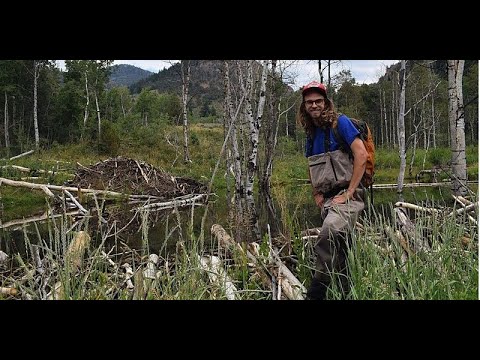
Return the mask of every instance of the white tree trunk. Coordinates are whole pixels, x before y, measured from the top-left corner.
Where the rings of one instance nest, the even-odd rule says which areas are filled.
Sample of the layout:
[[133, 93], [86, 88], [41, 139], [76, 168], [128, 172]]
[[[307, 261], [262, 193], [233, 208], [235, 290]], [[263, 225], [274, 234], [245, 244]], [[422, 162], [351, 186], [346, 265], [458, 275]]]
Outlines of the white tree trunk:
[[40, 65], [35, 59], [34, 62], [34, 92], [33, 96], [34, 106], [33, 113], [34, 119], [34, 123], [35, 143], [36, 149], [38, 152], [39, 146], [39, 132], [38, 128], [37, 101], [37, 88], [39, 73], [39, 69]]
[[190, 76], [190, 61], [187, 61], [186, 70], [185, 67], [185, 60], [182, 60], [181, 63], [182, 87], [182, 95], [183, 117], [183, 124], [184, 146], [184, 162], [192, 162], [189, 156], [188, 141], [188, 121], [187, 112], [188, 96]]
[[[232, 157], [233, 168], [235, 180], [235, 188], [236, 194], [240, 194], [243, 190], [242, 189], [242, 173], [238, 143], [236, 126], [233, 122], [231, 131]], [[234, 109], [232, 96], [231, 91], [230, 79], [229, 72], [229, 66], [228, 61], [224, 61], [225, 69], [225, 73], [224, 78], [226, 95], [226, 106], [225, 113], [226, 125], [227, 128], [233, 120], [234, 114], [235, 113]]]
[[467, 192], [466, 184], [467, 180], [467, 172], [465, 148], [465, 127], [463, 101], [462, 80], [465, 60], [447, 60], [448, 70], [448, 88], [449, 104], [448, 109], [449, 115], [452, 157], [452, 171], [453, 175], [452, 184], [452, 189], [455, 195], [465, 195]]
[[96, 107], [98, 123], [98, 140], [100, 143], [101, 139], [101, 121], [99, 105], [98, 100], [97, 91], [96, 88], [94, 92]]
[[[265, 61], [263, 67], [262, 75], [260, 85], [260, 91], [257, 110], [257, 114], [254, 118], [251, 103], [247, 103], [248, 119], [250, 141], [250, 152], [247, 164], [247, 176], [245, 189], [246, 191], [246, 201], [251, 224], [257, 240], [260, 240], [260, 232], [258, 226], [258, 218], [253, 195], [253, 186], [258, 167], [258, 153], [259, 133], [261, 126], [266, 97], [266, 85], [268, 66], [268, 61]], [[253, 64], [251, 61], [249, 65], [248, 77], [249, 85], [246, 87], [253, 86]]]
[[400, 80], [400, 92], [399, 105], [398, 128], [399, 152], [400, 162], [400, 166], [398, 179], [397, 184], [398, 184], [397, 191], [399, 193], [401, 193], [403, 189], [403, 185], [406, 165], [405, 137], [405, 104], [406, 72], [406, 61], [401, 59]]
[[[269, 103], [270, 115], [265, 124], [265, 160], [262, 179], [262, 185], [265, 190], [269, 191], [272, 173], [273, 171], [273, 159], [277, 141], [278, 129], [280, 118], [280, 114], [279, 116], [281, 105], [281, 96], [278, 96], [278, 105], [277, 102], [277, 94], [272, 94], [275, 88], [276, 74], [276, 69], [277, 61], [272, 59], [272, 81], [270, 82], [271, 86], [272, 96], [270, 96]], [[319, 67], [321, 66], [321, 62], [319, 59]]]
[[124, 119], [125, 119], [126, 115], [124, 103], [123, 92], [120, 96], [121, 104], [122, 111]]
[[6, 90], [5, 93], [5, 102], [4, 117], [4, 121], [5, 141], [5, 146], [8, 154], [10, 146], [9, 141], [9, 130], [8, 111], [8, 96]]
[[85, 82], [86, 98], [86, 102], [84, 114], [84, 128], [85, 128], [89, 114], [89, 95], [88, 84], [88, 80], [87, 71], [85, 71]]

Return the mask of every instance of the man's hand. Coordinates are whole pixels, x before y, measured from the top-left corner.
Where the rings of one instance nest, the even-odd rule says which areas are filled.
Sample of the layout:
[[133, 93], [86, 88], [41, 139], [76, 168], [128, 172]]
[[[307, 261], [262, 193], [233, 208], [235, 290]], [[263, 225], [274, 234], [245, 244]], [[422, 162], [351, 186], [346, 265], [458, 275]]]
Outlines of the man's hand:
[[334, 197], [332, 203], [335, 204], [341, 204], [345, 203], [352, 198], [355, 191], [356, 190], [352, 190], [348, 189]]
[[323, 194], [319, 193], [318, 193], [314, 195], [314, 199], [317, 206], [321, 209], [323, 207], [324, 199]]

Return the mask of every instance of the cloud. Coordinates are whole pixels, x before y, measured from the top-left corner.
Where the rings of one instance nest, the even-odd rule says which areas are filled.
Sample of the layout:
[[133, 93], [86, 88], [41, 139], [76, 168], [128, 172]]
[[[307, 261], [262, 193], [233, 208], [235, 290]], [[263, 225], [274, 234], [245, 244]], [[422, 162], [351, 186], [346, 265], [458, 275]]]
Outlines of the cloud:
[[[355, 79], [357, 84], [370, 84], [378, 81], [379, 77], [385, 74], [387, 66], [397, 63], [400, 60], [332, 60], [331, 71], [331, 77], [343, 70], [350, 70], [352, 75]], [[295, 83], [296, 87], [298, 88], [311, 81], [315, 80], [319, 81], [320, 79], [317, 60], [299, 60], [294, 70], [298, 73]]]

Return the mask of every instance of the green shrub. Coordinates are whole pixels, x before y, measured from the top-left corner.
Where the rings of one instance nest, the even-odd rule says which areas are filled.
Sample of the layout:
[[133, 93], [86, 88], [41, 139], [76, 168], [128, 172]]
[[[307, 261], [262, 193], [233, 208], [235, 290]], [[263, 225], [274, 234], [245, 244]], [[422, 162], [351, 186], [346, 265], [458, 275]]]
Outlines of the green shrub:
[[113, 124], [109, 121], [105, 121], [102, 125], [101, 132], [101, 138], [99, 144], [99, 153], [111, 156], [117, 156], [119, 152], [120, 146], [120, 138]]
[[192, 131], [191, 133], [190, 131], [190, 141], [192, 145], [199, 145], [200, 143], [199, 139], [196, 133]]
[[434, 149], [430, 149], [427, 156], [428, 161], [430, 162], [432, 166], [438, 166], [447, 164], [451, 159], [451, 153], [449, 149], [445, 148], [438, 148]]

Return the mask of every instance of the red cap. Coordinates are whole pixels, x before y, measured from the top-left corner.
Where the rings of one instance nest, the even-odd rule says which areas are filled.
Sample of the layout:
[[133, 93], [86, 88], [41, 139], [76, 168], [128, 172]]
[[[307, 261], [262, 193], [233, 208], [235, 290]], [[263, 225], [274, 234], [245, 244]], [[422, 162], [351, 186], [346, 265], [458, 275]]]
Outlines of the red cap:
[[310, 89], [316, 89], [322, 93], [325, 97], [327, 97], [327, 93], [326, 86], [323, 84], [317, 81], [313, 81], [307, 84], [308, 85], [303, 86], [302, 91], [302, 95], [305, 95], [305, 92]]

